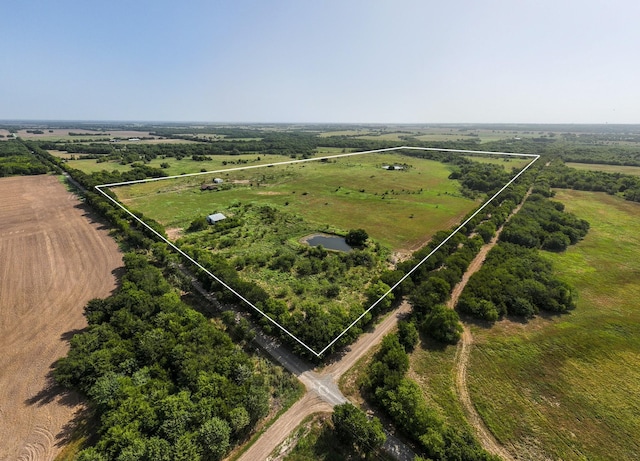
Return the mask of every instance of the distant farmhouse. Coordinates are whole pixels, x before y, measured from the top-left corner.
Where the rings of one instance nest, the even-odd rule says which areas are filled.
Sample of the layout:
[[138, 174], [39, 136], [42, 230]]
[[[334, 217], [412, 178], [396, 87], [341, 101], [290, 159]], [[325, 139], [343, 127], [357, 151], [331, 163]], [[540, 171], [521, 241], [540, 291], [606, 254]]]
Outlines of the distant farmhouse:
[[382, 167], [383, 169], [391, 171], [396, 170], [403, 170], [406, 168], [402, 165], [383, 165]]
[[210, 215], [206, 217], [207, 222], [210, 224], [215, 224], [218, 222], [226, 219], [225, 215], [221, 213], [216, 213]]

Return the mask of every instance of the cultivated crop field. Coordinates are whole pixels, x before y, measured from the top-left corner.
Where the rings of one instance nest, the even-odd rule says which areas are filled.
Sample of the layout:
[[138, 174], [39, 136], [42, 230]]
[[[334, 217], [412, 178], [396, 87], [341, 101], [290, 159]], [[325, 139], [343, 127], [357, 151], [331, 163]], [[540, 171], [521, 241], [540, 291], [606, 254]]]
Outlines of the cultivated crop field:
[[82, 408], [78, 395], [66, 393], [54, 385], [49, 373], [55, 361], [67, 353], [70, 334], [87, 326], [82, 307], [92, 298], [108, 296], [116, 286], [114, 271], [122, 265], [121, 255], [115, 242], [109, 237], [108, 232], [53, 175], [0, 178], [0, 289], [1, 296], [0, 311], [0, 423], [0, 459], [53, 459], [64, 444], [73, 415]]
[[585, 239], [562, 254], [546, 253], [556, 271], [579, 292], [578, 308], [568, 314], [549, 318], [538, 318], [527, 323], [503, 321], [488, 329], [477, 327], [473, 329], [476, 350], [472, 353], [468, 379], [473, 401], [486, 423], [501, 442], [526, 459], [602, 459], [635, 460], [640, 452], [640, 318], [638, 277], [640, 273], [640, 206], [606, 194], [561, 190], [555, 198], [565, 204], [567, 210], [590, 222], [591, 228]]

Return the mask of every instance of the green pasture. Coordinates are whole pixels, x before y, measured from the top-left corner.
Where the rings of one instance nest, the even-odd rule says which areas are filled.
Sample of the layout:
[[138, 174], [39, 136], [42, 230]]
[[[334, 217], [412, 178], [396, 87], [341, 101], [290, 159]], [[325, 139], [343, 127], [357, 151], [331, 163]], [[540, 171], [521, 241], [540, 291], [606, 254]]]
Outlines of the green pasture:
[[[241, 155], [221, 155], [211, 156], [211, 160], [201, 161], [196, 161], [188, 157], [183, 158], [179, 160], [173, 157], [163, 158], [156, 158], [145, 164], [149, 166], [162, 169], [170, 176], [216, 170], [245, 166], [266, 164], [291, 160], [288, 156], [274, 155], [243, 154]], [[66, 163], [71, 167], [80, 170], [88, 174], [105, 170], [108, 171], [127, 171], [131, 169], [131, 164], [124, 165], [117, 161], [98, 162], [98, 159], [79, 159], [77, 160], [70, 160]], [[163, 163], [169, 163], [169, 168], [160, 168]], [[248, 163], [238, 163], [241, 161]]]
[[461, 405], [455, 390], [455, 375], [453, 366], [457, 348], [455, 345], [445, 345], [423, 335], [419, 344], [410, 355], [410, 370], [409, 375], [420, 387], [429, 406], [438, 409], [441, 415], [451, 426], [471, 428], [467, 422]]
[[470, 155], [465, 157], [473, 161], [497, 165], [501, 165], [508, 171], [515, 169], [519, 171], [533, 160], [532, 158], [497, 156]]
[[489, 328], [473, 327], [474, 344], [468, 376], [472, 399], [485, 422], [501, 443], [511, 447], [525, 459], [602, 460], [637, 460], [640, 452], [640, 316], [640, 283], [640, 205], [600, 193], [561, 190], [555, 198], [565, 204], [567, 210], [590, 222], [591, 229], [585, 239], [561, 254], [545, 253], [559, 275], [576, 288], [579, 295], [578, 307], [568, 314], [554, 317], [538, 318], [527, 323], [505, 320]]
[[[303, 219], [317, 230], [344, 231], [355, 228], [363, 228], [377, 241], [394, 249], [407, 249], [426, 242], [435, 231], [449, 228], [480, 203], [460, 196], [458, 183], [448, 179], [451, 167], [438, 162], [395, 154], [368, 154], [337, 159], [326, 162], [312, 162], [228, 172], [140, 184], [114, 189], [120, 199], [129, 206], [159, 221], [167, 228], [186, 228], [194, 218], [216, 212], [227, 212], [234, 204], [261, 204], [275, 206]], [[222, 178], [229, 190], [201, 191], [201, 184], [211, 184], [214, 177]], [[382, 164], [407, 163], [410, 167], [403, 171], [389, 171], [382, 169]]]
[[603, 164], [593, 164], [579, 163], [567, 162], [566, 165], [579, 170], [600, 171], [608, 173], [618, 173], [637, 176], [640, 176], [640, 167], [634, 166], [615, 165]]

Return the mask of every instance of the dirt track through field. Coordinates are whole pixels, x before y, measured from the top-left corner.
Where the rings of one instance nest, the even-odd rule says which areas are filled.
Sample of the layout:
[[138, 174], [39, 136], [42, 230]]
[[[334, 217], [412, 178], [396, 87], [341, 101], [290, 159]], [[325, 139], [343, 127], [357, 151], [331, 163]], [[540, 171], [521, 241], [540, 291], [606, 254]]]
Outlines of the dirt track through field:
[[52, 460], [64, 445], [74, 414], [83, 408], [79, 397], [54, 386], [50, 374], [52, 364], [67, 353], [69, 336], [86, 326], [82, 308], [91, 298], [108, 296], [116, 286], [115, 270], [122, 265], [122, 256], [107, 229], [93, 219], [81, 202], [62, 185], [55, 176], [40, 176], [0, 178], [0, 352], [0, 460]]
[[[473, 428], [483, 448], [493, 454], [499, 456], [505, 460], [510, 461], [515, 459], [504, 446], [500, 444], [489, 430], [476, 410], [471, 399], [467, 384], [467, 371], [473, 339], [469, 326], [465, 325], [455, 356], [455, 382], [457, 394], [462, 405], [468, 422]], [[454, 309], [456, 304], [471, 276], [481, 268], [489, 252], [496, 244], [503, 229], [504, 225], [497, 230], [491, 241], [483, 246], [469, 265], [461, 280], [454, 288], [450, 299], [447, 304], [449, 308]], [[521, 209], [522, 205], [531, 193], [530, 189], [521, 203], [514, 210], [508, 218], [507, 221]]]

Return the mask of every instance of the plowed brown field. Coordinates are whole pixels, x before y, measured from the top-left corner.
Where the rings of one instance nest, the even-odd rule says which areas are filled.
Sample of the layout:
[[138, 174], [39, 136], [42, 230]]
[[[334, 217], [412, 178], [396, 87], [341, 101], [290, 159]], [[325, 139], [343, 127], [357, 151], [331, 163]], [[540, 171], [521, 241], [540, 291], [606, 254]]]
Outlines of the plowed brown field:
[[57, 359], [65, 355], [68, 349], [68, 341], [72, 334], [86, 326], [82, 308], [91, 298], [108, 296], [116, 286], [115, 270], [122, 265], [122, 256], [106, 228], [93, 219], [88, 209], [53, 176], [0, 178], [0, 460], [52, 460], [63, 446], [73, 415], [83, 407], [78, 396], [54, 386], [51, 377], [51, 367]]

